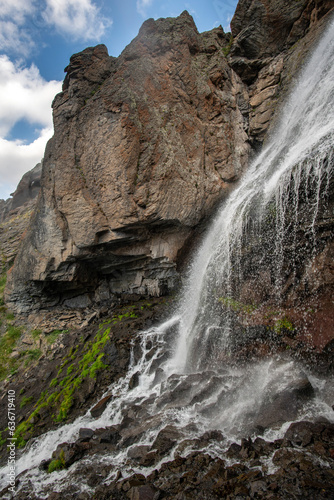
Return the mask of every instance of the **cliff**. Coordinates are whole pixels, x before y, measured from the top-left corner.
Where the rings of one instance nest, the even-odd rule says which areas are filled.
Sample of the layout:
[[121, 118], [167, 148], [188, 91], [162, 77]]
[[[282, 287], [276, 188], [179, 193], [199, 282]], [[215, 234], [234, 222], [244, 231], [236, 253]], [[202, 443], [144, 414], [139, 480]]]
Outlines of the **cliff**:
[[41, 182], [42, 186], [35, 213], [9, 279], [5, 300], [13, 310], [22, 313], [52, 307], [83, 308], [110, 304], [119, 295], [129, 294], [158, 296], [170, 293], [178, 287], [180, 277], [179, 268], [197, 234], [202, 230], [207, 219], [224, 199], [245, 170], [254, 151], [259, 148], [275, 121], [274, 117], [299, 66], [323, 29], [332, 2], [278, 2], [244, 0], [239, 3], [232, 24], [232, 35], [224, 33], [221, 27], [200, 35], [190, 15], [186, 11], [175, 19], [146, 20], [137, 36], [118, 58], [109, 57], [105, 45], [89, 48], [71, 57], [61, 93], [57, 95], [53, 103], [55, 133], [46, 148]]

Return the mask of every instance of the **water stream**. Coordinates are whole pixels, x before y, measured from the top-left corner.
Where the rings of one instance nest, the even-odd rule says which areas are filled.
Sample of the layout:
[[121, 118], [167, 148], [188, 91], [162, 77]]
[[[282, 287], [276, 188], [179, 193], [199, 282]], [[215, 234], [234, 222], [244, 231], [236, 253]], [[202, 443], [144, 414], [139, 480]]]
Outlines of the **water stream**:
[[[313, 418], [321, 415], [333, 420], [330, 404], [333, 388], [330, 382], [319, 378], [286, 356], [274, 356], [238, 364], [231, 360], [235, 332], [231, 310], [221, 306], [235, 300], [246, 275], [243, 265], [246, 248], [256, 240], [260, 243], [270, 217], [270, 232], [274, 226], [274, 235], [266, 235], [274, 242], [273, 253], [269, 258], [272, 262], [273, 299], [279, 307], [282, 293], [282, 275], [285, 264], [284, 244], [289, 239], [292, 273], [297, 259], [296, 235], [302, 225], [312, 245], [321, 198], [328, 187], [333, 172], [334, 112], [334, 23], [332, 23], [302, 73], [282, 112], [280, 121], [271, 139], [250, 167], [239, 185], [220, 209], [194, 258], [176, 311], [169, 320], [141, 334], [141, 355], [133, 357], [127, 376], [110, 389], [114, 397], [100, 418], [94, 420], [89, 413], [68, 424], [33, 441], [17, 463], [17, 473], [29, 468], [22, 482], [32, 481], [33, 489], [41, 495], [44, 487], [54, 481], [54, 491], [60, 491], [69, 479], [69, 471], [46, 474], [37, 468], [42, 459], [48, 459], [58, 443], [75, 440], [81, 427], [99, 428], [119, 423], [130, 415], [134, 418], [128, 435], [132, 437], [130, 445], [125, 444], [113, 455], [93, 459], [113, 463], [117, 469], [130, 472], [138, 469], [127, 457], [132, 446], [151, 445], [161, 429], [168, 424], [178, 433], [177, 444], [163, 460], [167, 461], [175, 452], [184, 453], [191, 449], [201, 448], [201, 437], [206, 431], [219, 430], [225, 436], [222, 442], [216, 441], [205, 447], [213, 454], [220, 454], [234, 441], [257, 432], [260, 425], [258, 418], [259, 410], [273, 398], [284, 403], [284, 395], [287, 389], [308, 381], [314, 389], [313, 399], [298, 406], [294, 419]], [[290, 414], [286, 414], [287, 422], [266, 425], [265, 436], [271, 439], [282, 434], [289, 424]], [[140, 373], [139, 385], [129, 392], [129, 381], [134, 373]], [[6, 470], [1, 469], [0, 474], [3, 481]], [[268, 407], [267, 416], [275, 409]], [[81, 489], [89, 488], [82, 481]]]

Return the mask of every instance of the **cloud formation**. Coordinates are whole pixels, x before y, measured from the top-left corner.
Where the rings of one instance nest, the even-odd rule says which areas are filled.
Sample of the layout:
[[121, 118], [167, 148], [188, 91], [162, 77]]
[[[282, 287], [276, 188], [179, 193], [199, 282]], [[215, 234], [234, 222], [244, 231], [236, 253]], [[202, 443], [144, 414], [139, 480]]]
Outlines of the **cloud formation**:
[[31, 36], [24, 26], [27, 16], [32, 13], [34, 8], [33, 4], [33, 0], [0, 0], [0, 52], [20, 53], [24, 57], [28, 56], [34, 47], [35, 45]]
[[61, 89], [61, 82], [57, 81], [45, 81], [41, 76], [37, 67], [34, 64], [27, 68], [13, 63], [6, 55], [0, 56], [0, 136], [4, 138], [8, 135], [13, 126], [20, 120], [25, 120], [32, 124], [37, 124], [45, 128], [51, 128], [52, 124], [51, 103], [54, 97]]
[[101, 15], [100, 10], [91, 0], [46, 0], [46, 7], [43, 16], [47, 24], [56, 28], [61, 34], [70, 35], [77, 39], [90, 40], [100, 40], [104, 33], [107, 27], [111, 26], [112, 20]]
[[[27, 57], [36, 47], [34, 36], [39, 29], [54, 29], [63, 36], [70, 36], [76, 40], [91, 41], [99, 41], [104, 34], [106, 29], [112, 25], [112, 20], [102, 15], [99, 8], [93, 0], [0, 0], [0, 51], [12, 54], [18, 54], [22, 57]], [[140, 0], [145, 3], [151, 0]]]
[[153, 0], [137, 0], [136, 5], [137, 11], [144, 19], [146, 16], [146, 11], [147, 7], [151, 6], [153, 2]]
[[[17, 184], [24, 173], [34, 167], [43, 157], [46, 143], [53, 133], [52, 126], [52, 116], [51, 103], [54, 97], [61, 89], [61, 82], [55, 81], [46, 82], [41, 76], [36, 66], [32, 65], [28, 68], [15, 64], [6, 56], [0, 56], [0, 180], [0, 198], [7, 198], [10, 192], [14, 191]], [[42, 129], [39, 136], [34, 142], [27, 144], [19, 140], [9, 140], [8, 137], [13, 126], [20, 120], [24, 120]]]

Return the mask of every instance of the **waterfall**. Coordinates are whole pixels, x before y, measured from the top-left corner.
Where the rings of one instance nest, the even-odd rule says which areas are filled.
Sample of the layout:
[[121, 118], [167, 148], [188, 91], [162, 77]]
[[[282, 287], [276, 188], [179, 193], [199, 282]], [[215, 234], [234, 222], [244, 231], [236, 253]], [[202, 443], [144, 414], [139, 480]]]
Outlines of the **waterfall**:
[[[217, 349], [226, 345], [232, 332], [227, 318], [221, 319], [221, 311], [217, 306], [217, 292], [224, 290], [226, 296], [233, 293], [231, 277], [239, 263], [236, 255], [244, 243], [242, 239], [248, 224], [254, 217], [259, 225], [273, 202], [275, 204], [276, 224], [275, 232], [276, 244], [275, 258], [277, 262], [276, 280], [279, 284], [281, 273], [281, 250], [285, 236], [284, 214], [288, 207], [298, 213], [299, 189], [302, 178], [312, 185], [313, 197], [309, 201], [312, 210], [310, 229], [314, 228], [319, 202], [320, 188], [328, 183], [333, 167], [334, 107], [334, 45], [332, 25], [312, 56], [283, 110], [280, 121], [270, 141], [253, 163], [237, 188], [221, 208], [193, 262], [191, 271], [186, 285], [178, 314], [180, 318], [179, 339], [175, 355], [171, 363], [174, 369], [183, 370], [196, 370], [206, 360], [210, 342], [214, 342]], [[295, 195], [289, 197], [292, 177], [295, 188]], [[212, 364], [212, 358], [207, 361]]]
[[[136, 444], [145, 445], [152, 443], [159, 431], [170, 423], [180, 432], [178, 452], [191, 449], [191, 444], [181, 441], [191, 433], [193, 438], [210, 429], [220, 429], [227, 438], [227, 443], [256, 431], [257, 412], [272, 393], [282, 394], [293, 380], [303, 380], [305, 371], [289, 358], [272, 357], [248, 363], [228, 363], [234, 338], [233, 308], [221, 306], [235, 304], [242, 308], [254, 304], [241, 304], [238, 295], [247, 276], [243, 266], [248, 250], [259, 244], [262, 252], [258, 259], [267, 259], [271, 264], [273, 290], [271, 301], [279, 306], [282, 300], [282, 272], [286, 265], [285, 242], [290, 241], [289, 259], [290, 272], [294, 275], [297, 264], [296, 234], [302, 229], [311, 243], [315, 238], [315, 227], [322, 196], [329, 184], [333, 169], [334, 115], [334, 23], [332, 23], [310, 59], [285, 105], [274, 133], [235, 190], [220, 208], [191, 265], [176, 312], [163, 324], [153, 327], [141, 334], [142, 355], [139, 360], [133, 360], [126, 377], [115, 384], [111, 390], [117, 395], [99, 418], [94, 420], [88, 413], [71, 424], [65, 425], [32, 441], [17, 464], [17, 473], [30, 468], [21, 482], [32, 480], [36, 492], [41, 492], [44, 485], [55, 481], [54, 488], [58, 492], [69, 479], [69, 470], [48, 475], [37, 468], [41, 460], [49, 458], [58, 443], [76, 439], [80, 427], [97, 428], [120, 423], [134, 405], [141, 406], [143, 419], [151, 424], [137, 438]], [[331, 418], [332, 411], [323, 391], [309, 404], [302, 405], [294, 417], [305, 418], [321, 415]], [[122, 448], [106, 458], [117, 467], [127, 471], [127, 448]], [[137, 372], [141, 374], [139, 386], [129, 392], [129, 379]], [[218, 454], [227, 447], [217, 443], [209, 451]], [[282, 432], [281, 426], [268, 426], [267, 436], [274, 432]], [[322, 381], [311, 375], [314, 390], [323, 385]], [[265, 255], [267, 244], [273, 254]], [[1, 469], [0, 474], [3, 480], [7, 470]], [[152, 356], [152, 344], [156, 348]]]

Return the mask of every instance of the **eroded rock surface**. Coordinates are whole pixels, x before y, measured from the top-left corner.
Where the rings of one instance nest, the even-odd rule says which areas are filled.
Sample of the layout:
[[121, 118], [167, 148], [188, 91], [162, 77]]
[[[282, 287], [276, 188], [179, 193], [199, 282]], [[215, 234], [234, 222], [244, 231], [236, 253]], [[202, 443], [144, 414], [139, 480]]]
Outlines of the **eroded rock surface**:
[[140, 294], [162, 295], [174, 289], [178, 281], [176, 264], [196, 226], [208, 215], [246, 168], [248, 159], [247, 126], [243, 114], [248, 98], [245, 86], [229, 66], [222, 49], [229, 39], [219, 27], [207, 34], [199, 34], [191, 17], [185, 12], [179, 18], [145, 22], [136, 38], [117, 59], [109, 57], [104, 46], [89, 48], [71, 58], [61, 94], [53, 102], [55, 134], [45, 150], [41, 195], [35, 217], [15, 266], [7, 298], [19, 312], [38, 307], [43, 296], [49, 300], [48, 304], [85, 307], [91, 303], [109, 300], [112, 294], [131, 291]]

